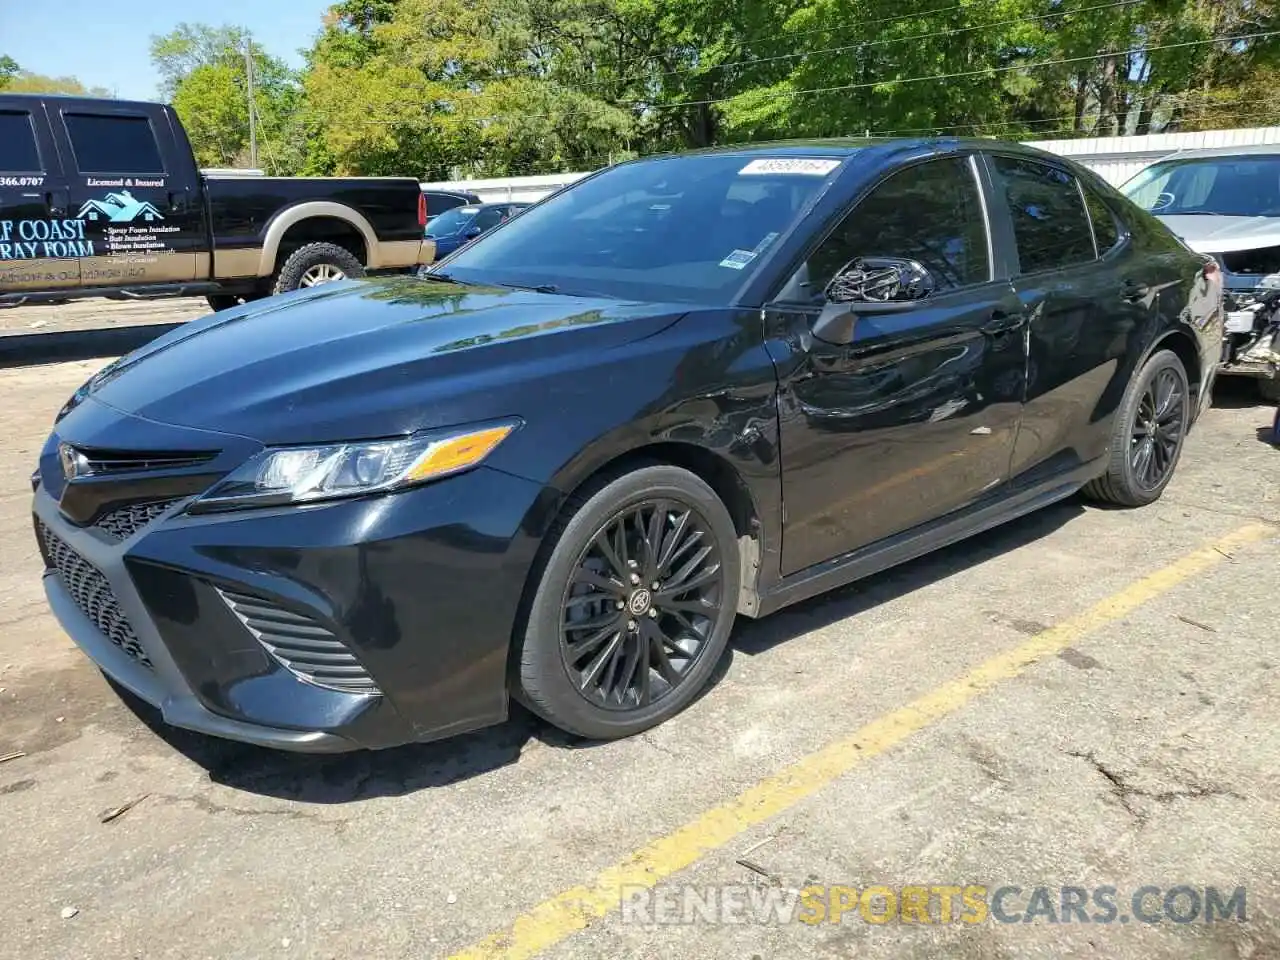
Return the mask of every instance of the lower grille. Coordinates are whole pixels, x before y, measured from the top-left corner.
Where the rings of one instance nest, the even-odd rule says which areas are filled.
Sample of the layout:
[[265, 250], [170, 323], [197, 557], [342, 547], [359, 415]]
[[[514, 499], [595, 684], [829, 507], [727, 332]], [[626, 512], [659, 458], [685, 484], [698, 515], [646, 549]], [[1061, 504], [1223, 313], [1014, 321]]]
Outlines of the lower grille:
[[171, 499], [160, 501], [134, 504], [119, 508], [104, 515], [94, 522], [94, 527], [100, 530], [112, 540], [121, 541], [128, 539], [159, 517], [177, 501]]
[[55, 534], [42, 522], [38, 522], [38, 528], [47, 555], [63, 584], [78, 607], [109, 640], [135, 661], [151, 670], [152, 663], [136, 634], [122, 611], [109, 583], [104, 575]]
[[279, 607], [271, 601], [257, 596], [217, 588], [219, 594], [233, 612], [274, 659], [300, 679], [324, 687], [344, 692], [375, 695], [382, 693], [377, 685], [346, 646], [333, 633], [310, 617]]

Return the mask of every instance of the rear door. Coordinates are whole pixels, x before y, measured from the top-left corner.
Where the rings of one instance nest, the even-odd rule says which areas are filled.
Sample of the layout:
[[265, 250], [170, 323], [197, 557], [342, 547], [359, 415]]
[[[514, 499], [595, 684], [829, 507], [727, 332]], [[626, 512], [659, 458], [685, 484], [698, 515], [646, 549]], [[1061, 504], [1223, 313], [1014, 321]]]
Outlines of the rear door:
[[[1154, 288], [1134, 274], [1134, 252], [1105, 206], [1086, 193], [1073, 171], [1050, 160], [992, 153], [987, 158], [997, 193], [1007, 202], [996, 205], [1011, 256], [1013, 283], [1029, 321], [1025, 330], [1028, 357], [1025, 406], [1011, 464], [1011, 476], [1030, 480], [1052, 475], [1098, 458], [1108, 450], [1112, 415], [1129, 372], [1125, 361], [1146, 317], [1153, 315]], [[1095, 229], [1089, 207], [1099, 219]]]
[[84, 286], [130, 286], [195, 280], [207, 254], [200, 205], [190, 201], [191, 159], [181, 153], [162, 111], [150, 111], [141, 105], [104, 103], [100, 105], [72, 104], [51, 111], [51, 122], [67, 167], [72, 215], [84, 222], [86, 237], [94, 243], [94, 256], [81, 262]]
[[69, 217], [67, 183], [39, 100], [0, 100], [0, 294], [76, 287], [80, 282], [80, 256], [88, 252], [82, 224]]

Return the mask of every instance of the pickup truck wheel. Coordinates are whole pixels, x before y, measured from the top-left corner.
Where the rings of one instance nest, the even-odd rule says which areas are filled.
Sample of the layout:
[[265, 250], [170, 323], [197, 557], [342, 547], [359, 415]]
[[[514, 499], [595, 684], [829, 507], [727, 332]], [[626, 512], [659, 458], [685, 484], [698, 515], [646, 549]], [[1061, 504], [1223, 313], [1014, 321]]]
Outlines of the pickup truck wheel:
[[555, 545], [540, 570], [512, 683], [514, 697], [543, 718], [567, 732], [592, 739], [610, 740], [630, 736], [670, 718], [688, 705], [708, 682], [724, 650], [735, 618], [740, 561], [732, 518], [713, 490], [700, 478], [675, 466], [653, 465], [599, 483], [570, 499], [570, 511], [552, 528]]
[[215, 311], [230, 309], [240, 304], [240, 297], [234, 295], [222, 294], [215, 294], [205, 297], [211, 309]]
[[1192, 399], [1185, 370], [1177, 355], [1169, 350], [1161, 350], [1151, 357], [1130, 383], [1115, 419], [1108, 469], [1104, 475], [1086, 485], [1083, 492], [1091, 499], [1123, 507], [1143, 506], [1158, 499], [1173, 476], [1190, 422]]
[[1270, 379], [1261, 379], [1257, 380], [1259, 393], [1264, 402], [1280, 404], [1280, 374], [1275, 377]]
[[364, 269], [361, 263], [347, 250], [334, 244], [320, 242], [305, 245], [293, 252], [279, 269], [272, 290], [274, 295], [349, 278], [358, 278], [364, 276]]

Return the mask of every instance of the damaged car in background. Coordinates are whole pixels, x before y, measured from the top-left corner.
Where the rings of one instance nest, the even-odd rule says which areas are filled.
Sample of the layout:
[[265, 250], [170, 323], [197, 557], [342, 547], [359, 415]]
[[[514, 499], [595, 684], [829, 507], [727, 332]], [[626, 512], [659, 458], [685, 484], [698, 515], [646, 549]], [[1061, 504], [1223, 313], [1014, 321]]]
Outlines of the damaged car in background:
[[1226, 315], [1223, 363], [1219, 373], [1256, 377], [1263, 399], [1280, 403], [1280, 144], [1183, 151], [1148, 166], [1119, 189], [1137, 205], [1157, 216], [1193, 251], [1214, 256], [1223, 270]]

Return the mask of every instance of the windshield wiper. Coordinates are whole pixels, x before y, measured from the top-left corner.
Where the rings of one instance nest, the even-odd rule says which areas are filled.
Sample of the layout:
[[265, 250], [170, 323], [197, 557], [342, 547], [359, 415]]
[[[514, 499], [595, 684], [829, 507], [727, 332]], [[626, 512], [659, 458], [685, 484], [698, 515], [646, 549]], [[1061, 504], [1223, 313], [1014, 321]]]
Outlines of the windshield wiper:
[[554, 284], [545, 284], [527, 285], [508, 283], [502, 283], [497, 285], [507, 288], [547, 294], [555, 294], [559, 292], [559, 286]]
[[426, 279], [438, 282], [449, 283], [460, 285], [469, 285], [464, 281], [457, 279], [450, 274], [430, 271], [423, 271], [417, 275], [421, 279]]

